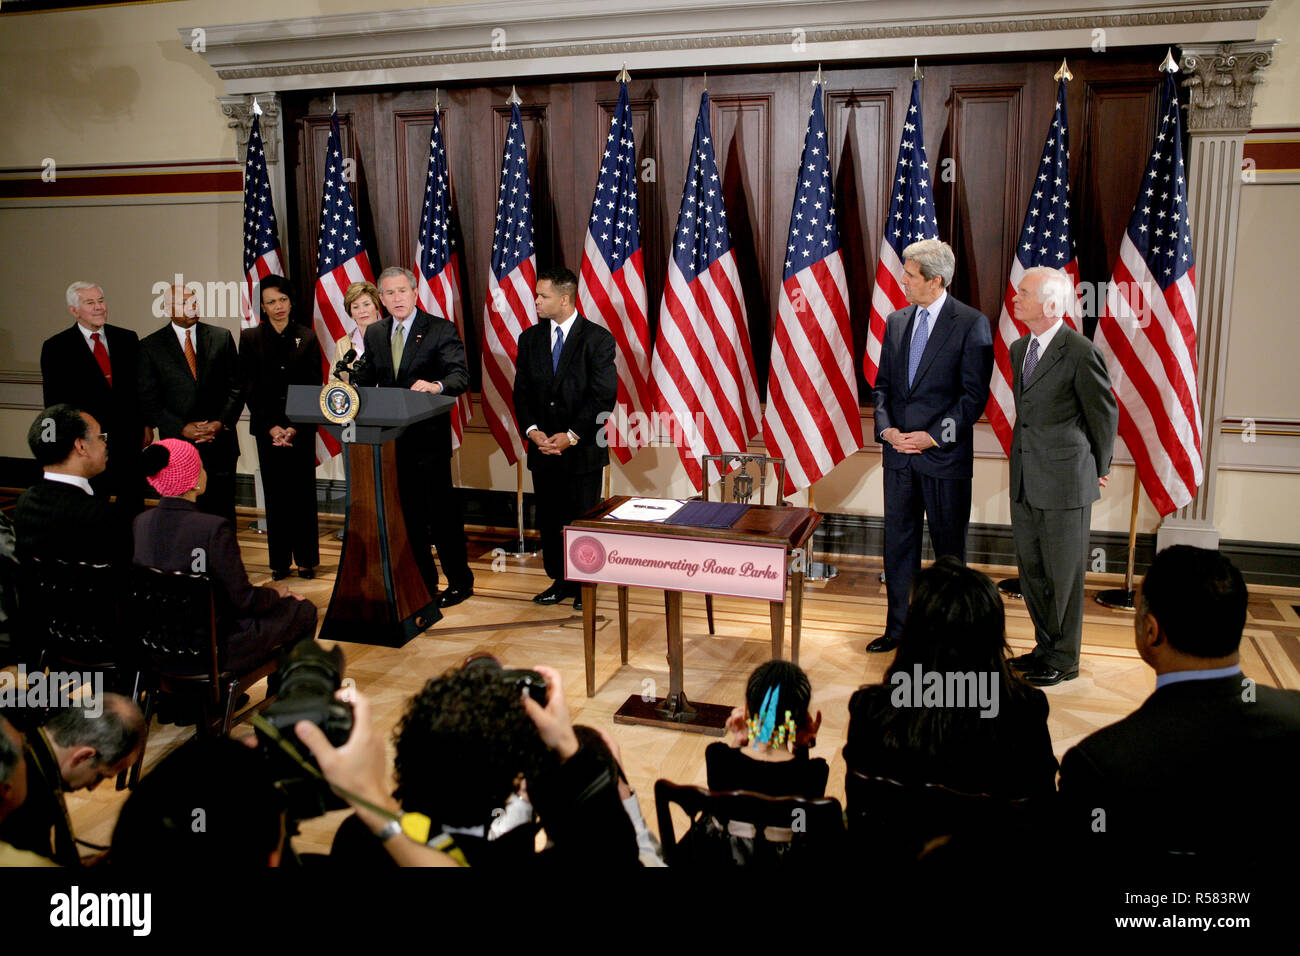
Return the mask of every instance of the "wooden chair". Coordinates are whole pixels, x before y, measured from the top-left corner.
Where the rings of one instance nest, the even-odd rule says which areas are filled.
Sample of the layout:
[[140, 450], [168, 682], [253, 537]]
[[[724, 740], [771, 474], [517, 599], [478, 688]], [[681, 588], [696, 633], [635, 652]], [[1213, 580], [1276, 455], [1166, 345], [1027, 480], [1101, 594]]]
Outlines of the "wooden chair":
[[856, 855], [864, 855], [889, 864], [905, 865], [917, 860], [934, 841], [953, 839], [989, 841], [1002, 846], [1042, 824], [1047, 807], [1036, 798], [1012, 798], [960, 791], [936, 783], [910, 784], [849, 769], [846, 775], [846, 816], [850, 840]]
[[[660, 838], [668, 866], [723, 867], [742, 865], [798, 867], [834, 864], [847, 847], [842, 807], [835, 798], [773, 797], [746, 791], [712, 792], [700, 787], [677, 785], [661, 778], [655, 782], [655, 796]], [[677, 804], [693, 822], [680, 841], [675, 836], [670, 805]]]
[[[754, 494], [754, 487], [757, 482], [758, 505], [767, 505], [767, 471], [771, 467], [775, 478], [771, 495], [775, 505], [784, 507], [790, 504], [781, 497], [786, 472], [784, 459], [754, 454], [731, 453], [719, 455], [706, 455], [701, 457], [701, 472], [704, 485], [701, 500], [710, 501], [709, 465], [713, 464], [722, 477], [717, 484], [718, 501], [752, 505]], [[710, 634], [714, 634], [713, 594], [705, 594], [707, 627]]]
[[[211, 579], [207, 575], [138, 566], [131, 569], [127, 601], [147, 678], [145, 720], [147, 728], [159, 692], [197, 699], [202, 709], [195, 733], [227, 735], [232, 727], [271, 702], [272, 695], [235, 716], [235, 702], [244, 691], [277, 669], [277, 652], [251, 669], [237, 672], [224, 668], [217, 626], [215, 599]], [[138, 778], [139, 763], [132, 771], [132, 786]]]

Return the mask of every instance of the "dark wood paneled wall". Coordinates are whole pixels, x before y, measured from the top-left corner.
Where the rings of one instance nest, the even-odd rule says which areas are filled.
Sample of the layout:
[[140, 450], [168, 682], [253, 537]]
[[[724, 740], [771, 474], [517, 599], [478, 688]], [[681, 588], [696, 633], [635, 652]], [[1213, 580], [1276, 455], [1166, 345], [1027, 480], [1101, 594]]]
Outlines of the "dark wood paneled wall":
[[[934, 62], [925, 65], [922, 112], [941, 235], [958, 255], [952, 292], [996, 321], [1020, 225], [1054, 106], [1059, 53], [1014, 59]], [[814, 71], [793, 68], [709, 74], [712, 128], [761, 382], [765, 386], [784, 248]], [[1072, 223], [1084, 281], [1107, 280], [1151, 145], [1162, 47], [1072, 56], [1068, 103], [1071, 137]], [[911, 78], [911, 63], [836, 68], [824, 72], [828, 131], [832, 147], [842, 247], [850, 289], [855, 354], [862, 355], [881, 231]], [[599, 162], [618, 88], [611, 80], [580, 77], [519, 85], [532, 182], [538, 267], [557, 262], [578, 271]], [[356, 159], [355, 197], [364, 238], [374, 266], [412, 266], [434, 106], [433, 88], [337, 90], [344, 153]], [[441, 89], [441, 115], [463, 247], [461, 258], [469, 355], [478, 356], [509, 85], [464, 85]], [[652, 331], [656, 327], [669, 243], [675, 229], [686, 159], [705, 78], [697, 74], [666, 73], [636, 76], [630, 85], [640, 176], [639, 202]], [[290, 261], [303, 293], [314, 279], [321, 164], [329, 127], [330, 94], [290, 93], [284, 97], [289, 188]], [[470, 361], [475, 389], [479, 384], [479, 362]], [[870, 394], [859, 380], [864, 405]]]

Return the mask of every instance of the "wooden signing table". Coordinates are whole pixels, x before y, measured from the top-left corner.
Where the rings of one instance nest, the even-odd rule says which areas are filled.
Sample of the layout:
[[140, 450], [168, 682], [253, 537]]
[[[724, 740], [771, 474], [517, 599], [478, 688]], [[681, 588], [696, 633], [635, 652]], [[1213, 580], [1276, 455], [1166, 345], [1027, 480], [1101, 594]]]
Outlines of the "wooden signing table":
[[622, 495], [608, 500], [563, 529], [567, 579], [582, 585], [586, 695], [595, 695], [595, 615], [597, 583], [618, 585], [621, 662], [628, 663], [628, 586], [639, 586], [664, 590], [670, 689], [666, 698], [632, 695], [614, 716], [615, 722], [657, 725], [721, 736], [731, 707], [689, 701], [683, 689], [682, 592], [692, 592], [769, 600], [773, 659], [782, 658], [787, 577], [790, 585], [791, 621], [791, 660], [797, 664], [801, 629], [802, 597], [808, 544], [822, 517], [812, 509], [753, 505], [729, 528], [721, 529], [608, 518], [609, 513], [630, 499]]

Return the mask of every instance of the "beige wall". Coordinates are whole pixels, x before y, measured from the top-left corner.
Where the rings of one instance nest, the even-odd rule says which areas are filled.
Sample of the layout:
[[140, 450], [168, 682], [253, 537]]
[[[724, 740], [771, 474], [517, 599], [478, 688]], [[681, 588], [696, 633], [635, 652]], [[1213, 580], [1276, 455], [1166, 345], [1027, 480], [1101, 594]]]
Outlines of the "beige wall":
[[[278, 18], [387, 9], [403, 5], [389, 0], [280, 0], [270, 7], [262, 0], [186, 0], [174, 3], [5, 18], [0, 35], [0, 87], [8, 93], [6, 121], [0, 125], [0, 167], [37, 166], [48, 156], [61, 165], [234, 159], [235, 139], [216, 101], [223, 88], [213, 71], [177, 37], [179, 26]], [[60, 305], [64, 286], [74, 277], [93, 276], [105, 284], [112, 321], [146, 334], [160, 323], [150, 315], [153, 282], [169, 280], [177, 269], [203, 281], [240, 275], [239, 197], [233, 194], [211, 203], [0, 208], [0, 233], [8, 238], [0, 274], [12, 296], [0, 326], [0, 370], [28, 376], [37, 370], [40, 340], [69, 321]], [[1255, 185], [1244, 190], [1227, 394], [1227, 415], [1300, 419], [1300, 386], [1291, 370], [1300, 348], [1300, 325], [1269, 299], [1269, 286], [1291, 266], [1300, 218], [1300, 186], [1296, 185]], [[1228, 471], [1220, 476], [1215, 515], [1223, 537], [1300, 543], [1300, 476]], [[1257, 89], [1257, 125], [1300, 125], [1300, 0], [1277, 0], [1258, 30], [1259, 39], [1282, 39], [1266, 84]], [[882, 511], [882, 477], [874, 443], [818, 484], [814, 504], [823, 511], [875, 515]], [[683, 496], [692, 492], [672, 447], [639, 452], [627, 468], [613, 468], [612, 491]], [[517, 476], [483, 426], [480, 412], [458, 457], [459, 482], [470, 487], [514, 490]], [[1006, 460], [994, 453], [975, 462], [972, 520], [996, 524], [1009, 522]], [[1103, 498], [1094, 508], [1093, 528], [1121, 532], [1128, 528], [1133, 468], [1118, 464]], [[0, 455], [26, 457], [25, 432], [34, 411], [0, 406]], [[1142, 532], [1155, 531], [1159, 519], [1144, 499], [1137, 524]], [[994, 449], [987, 426], [981, 426], [979, 447]], [[246, 454], [239, 468], [251, 472], [254, 458]], [[340, 477], [341, 469], [331, 466], [321, 477]], [[240, 444], [252, 451], [244, 425]], [[219, 321], [237, 330], [237, 319]]]

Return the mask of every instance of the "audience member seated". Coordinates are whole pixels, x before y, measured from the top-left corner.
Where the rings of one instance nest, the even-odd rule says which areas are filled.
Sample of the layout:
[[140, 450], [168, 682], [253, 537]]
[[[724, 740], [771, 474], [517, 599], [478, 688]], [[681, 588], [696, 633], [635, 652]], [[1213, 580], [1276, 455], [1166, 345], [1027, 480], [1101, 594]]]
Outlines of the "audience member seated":
[[[24, 803], [27, 793], [27, 771], [21, 734], [0, 714], [0, 825], [14, 811]], [[0, 837], [0, 867], [47, 867], [56, 865], [49, 858], [28, 851], [15, 848]]]
[[797, 796], [813, 799], [824, 798], [829, 769], [825, 758], [809, 758], [808, 753], [821, 722], [821, 713], [810, 719], [811, 688], [806, 673], [795, 664], [774, 659], [759, 666], [748, 678], [745, 707], [734, 708], [727, 722], [728, 740], [711, 744], [706, 748], [707, 786], [712, 792], [744, 790], [776, 797]]
[[94, 790], [102, 780], [114, 777], [131, 766], [139, 756], [143, 738], [143, 715], [132, 700], [112, 693], [104, 693], [82, 701], [83, 706], [70, 706], [55, 710], [43, 726], [29, 732], [25, 747], [27, 800], [0, 823], [0, 839], [14, 847], [39, 854], [65, 866], [80, 866], [81, 862], [62, 793], [83, 789]]
[[955, 790], [1013, 798], [1052, 795], [1057, 768], [1047, 724], [1049, 708], [1045, 693], [1022, 682], [1009, 667], [1003, 604], [992, 580], [947, 555], [916, 575], [899, 647], [882, 684], [861, 687], [850, 699], [850, 722], [843, 754], [849, 770], [910, 784], [940, 784]]
[[97, 564], [125, 562], [131, 546], [125, 525], [117, 518], [107, 499], [94, 495], [89, 479], [104, 471], [107, 460], [107, 437], [93, 417], [69, 405], [59, 404], [41, 411], [33, 422], [27, 434], [28, 445], [44, 472], [43, 478], [24, 491], [17, 501], [14, 518], [19, 558], [59, 559]]
[[[165, 439], [148, 446], [141, 456], [149, 482], [162, 497], [157, 507], [136, 517], [134, 564], [165, 570], [191, 572], [204, 569], [213, 581], [223, 668], [233, 671], [251, 669], [272, 655], [279, 647], [314, 638], [317, 610], [313, 603], [294, 594], [283, 582], [273, 582], [269, 587], [255, 587], [248, 581], [232, 525], [228, 519], [199, 511], [196, 501], [207, 483], [197, 449], [184, 439]], [[196, 566], [196, 554], [204, 557], [201, 565]]]
[[1157, 553], [1140, 587], [1135, 622], [1135, 643], [1140, 657], [1156, 673], [1155, 690], [1131, 715], [1090, 735], [1066, 753], [1061, 766], [1060, 790], [1071, 834], [1086, 850], [1109, 853], [1229, 855], [1235, 860], [1264, 853], [1281, 862], [1298, 848], [1294, 805], [1300, 785], [1300, 691], [1273, 689], [1242, 675], [1239, 647], [1247, 614], [1248, 592], [1239, 570], [1220, 552], [1178, 544]]
[[284, 801], [272, 781], [262, 754], [226, 737], [195, 737], [165, 758], [137, 784], [120, 813], [112, 838], [108, 859], [113, 865], [147, 869], [161, 874], [206, 873], [281, 865], [282, 853], [286, 850]]
[[[543, 708], [489, 659], [477, 659], [429, 681], [412, 700], [396, 731], [396, 789], [389, 803], [431, 818], [433, 833], [472, 866], [508, 867], [535, 860], [559, 866], [635, 866], [638, 859], [637, 836], [620, 798], [616, 773], [611, 772], [608, 754], [580, 740], [570, 722], [561, 676], [550, 667], [535, 668], [547, 681], [547, 703]], [[362, 828], [383, 837], [383, 818], [358, 816], [341, 826], [332, 857], [351, 864], [379, 859]], [[538, 823], [546, 832], [550, 845], [540, 854], [534, 854]], [[506, 823], [493, 825], [501, 817], [513, 818]]]
[[574, 730], [581, 747], [590, 747], [617, 779], [619, 797], [636, 833], [640, 861], [643, 866], [660, 867], [666, 866], [661, 845], [655, 835], [649, 831], [639, 804], [635, 791], [633, 791], [621, 764], [621, 750], [608, 731], [576, 724]]

